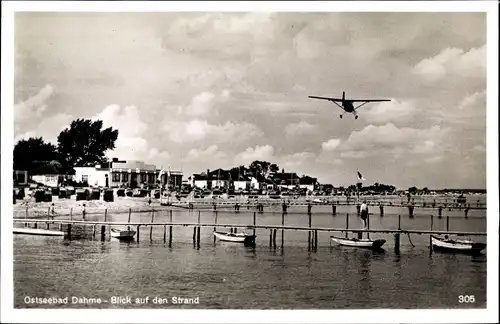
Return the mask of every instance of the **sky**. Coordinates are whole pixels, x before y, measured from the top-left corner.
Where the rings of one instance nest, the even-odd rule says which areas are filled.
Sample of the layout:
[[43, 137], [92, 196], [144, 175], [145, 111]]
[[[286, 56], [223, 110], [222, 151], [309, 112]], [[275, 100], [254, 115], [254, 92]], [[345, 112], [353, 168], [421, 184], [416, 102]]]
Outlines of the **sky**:
[[[379, 182], [405, 189], [411, 186], [434, 188], [486, 188], [486, 13], [354, 13], [275, 13], [255, 12], [231, 13], [204, 12], [128, 13], [24, 13], [15, 14], [14, 55], [14, 141], [39, 135], [56, 145], [57, 134], [76, 118], [99, 119], [119, 132], [116, 149], [107, 156], [139, 160], [184, 172], [185, 177], [211, 169], [247, 165], [258, 159], [277, 164], [286, 171], [317, 177], [319, 182], [337, 186], [355, 184], [359, 169], [368, 185]], [[343, 90], [348, 98], [390, 98], [391, 102], [369, 103], [358, 110], [359, 120], [348, 113], [340, 120], [341, 109], [331, 102], [309, 99], [309, 95], [340, 97]]]

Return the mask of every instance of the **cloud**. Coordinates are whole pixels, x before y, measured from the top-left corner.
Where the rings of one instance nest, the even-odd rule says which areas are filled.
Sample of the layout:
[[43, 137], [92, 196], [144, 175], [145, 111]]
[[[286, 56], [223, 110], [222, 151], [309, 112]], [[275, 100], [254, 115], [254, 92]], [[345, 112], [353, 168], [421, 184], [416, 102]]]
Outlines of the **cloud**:
[[415, 153], [420, 154], [424, 154], [431, 153], [435, 150], [436, 144], [433, 140], [426, 140], [422, 143], [417, 143], [414, 148], [413, 151]]
[[486, 90], [482, 90], [464, 98], [460, 103], [458, 107], [458, 109], [462, 111], [467, 110], [473, 110], [480, 113], [485, 111], [486, 101]]
[[53, 96], [55, 92], [54, 86], [47, 84], [36, 94], [30, 97], [26, 100], [14, 106], [14, 114], [16, 123], [21, 123], [25, 121], [33, 118], [40, 117], [46, 111], [47, 107], [46, 101]]
[[273, 26], [270, 13], [237, 13], [235, 14], [197, 14], [179, 18], [174, 20], [168, 28], [167, 32], [162, 38], [162, 43], [165, 48], [179, 52], [189, 52], [196, 55], [210, 56], [228, 60], [242, 57], [244, 58], [257, 57], [271, 45], [274, 39]]
[[376, 104], [362, 112], [363, 118], [370, 122], [376, 123], [399, 122], [405, 122], [411, 120], [412, 118], [418, 111], [416, 108], [414, 103], [409, 101], [402, 101], [395, 99], [389, 102], [383, 102]]
[[115, 149], [106, 153], [109, 158], [116, 157], [127, 160], [141, 160], [150, 163], [161, 164], [166, 163], [170, 157], [169, 153], [154, 147], [150, 147], [147, 137], [147, 132], [149, 128], [147, 124], [141, 120], [141, 116], [136, 106], [130, 106], [120, 107], [117, 103], [106, 107], [99, 113], [90, 119], [103, 121], [103, 128], [111, 127], [119, 131], [118, 138], [115, 144]]
[[475, 145], [473, 149], [478, 152], [484, 153], [485, 151], [486, 153], [486, 149], [485, 145], [483, 145], [477, 144], [479, 145]]
[[424, 162], [431, 164], [440, 162], [444, 159], [443, 158], [442, 156], [431, 156], [433, 157], [429, 157], [423, 160], [426, 161]]
[[[485, 65], [486, 13], [372, 12], [305, 13], [301, 12], [248, 13], [186, 12], [149, 13], [68, 13], [24, 12], [16, 15], [15, 74], [15, 97], [18, 103], [40, 91], [40, 95], [15, 112], [16, 135], [39, 133], [54, 137], [67, 118], [87, 118], [98, 115], [111, 103], [117, 104], [105, 117], [119, 132], [119, 146], [114, 154], [171, 164], [187, 173], [232, 164], [235, 156], [251, 155], [259, 147], [271, 146], [274, 150], [271, 159], [318, 175], [321, 182], [350, 183], [357, 167], [372, 172], [371, 178], [405, 188], [418, 182], [430, 187], [464, 185], [485, 186], [486, 179], [473, 170], [485, 165], [484, 154], [473, 148], [486, 142]], [[360, 109], [360, 119], [338, 119], [339, 110], [335, 105], [309, 99], [308, 95], [338, 96], [344, 90], [351, 97], [392, 98], [390, 103], [372, 103]], [[427, 169], [425, 159], [442, 156], [442, 160]], [[419, 162], [412, 168], [407, 168], [411, 161]], [[128, 112], [126, 106], [137, 107]], [[43, 129], [37, 126], [44, 121]]]
[[353, 159], [363, 159], [369, 156], [375, 156], [396, 159], [403, 158], [409, 154], [433, 154], [440, 151], [443, 147], [446, 137], [450, 130], [448, 129], [443, 129], [439, 126], [433, 126], [427, 129], [418, 129], [407, 127], [398, 128], [394, 124], [389, 123], [382, 126], [369, 125], [359, 131], [353, 131], [347, 139], [340, 145], [336, 148], [342, 158]]
[[262, 146], [256, 146], [253, 148], [249, 147], [244, 151], [237, 154], [234, 158], [234, 163], [237, 165], [248, 165], [252, 162], [256, 160], [272, 161], [275, 157], [273, 156], [275, 151], [273, 147], [269, 145]]
[[226, 101], [230, 96], [230, 91], [226, 89], [219, 94], [212, 92], [206, 91], [199, 94], [194, 97], [189, 105], [185, 107], [177, 107], [177, 115], [196, 116], [204, 116], [218, 114], [217, 104]]
[[[186, 166], [190, 169], [195, 169], [194, 173], [204, 172], [208, 169], [223, 168], [228, 168], [232, 166], [231, 160], [227, 153], [221, 150], [220, 150], [218, 146], [214, 144], [204, 149], [193, 148], [188, 151], [184, 160]], [[199, 162], [199, 161], [203, 161], [201, 168]]]
[[230, 142], [237, 143], [244, 142], [253, 138], [262, 136], [263, 132], [256, 126], [250, 123], [246, 122], [241, 123], [229, 121], [223, 124], [213, 125], [204, 120], [198, 119], [194, 119], [187, 122], [182, 122], [168, 121], [164, 123], [162, 130], [168, 134], [170, 140], [176, 143], [190, 143], [203, 140], [207, 140], [218, 143], [223, 143]]
[[333, 138], [326, 142], [322, 143], [321, 148], [322, 146], [322, 150], [327, 151], [332, 151], [336, 149], [341, 143], [342, 142], [341, 139]]
[[59, 134], [71, 120], [72, 116], [65, 112], [56, 113], [49, 104], [49, 101], [55, 96], [56, 90], [53, 85], [47, 84], [37, 93], [26, 100], [14, 106], [14, 119], [15, 141], [22, 139], [27, 139], [31, 137], [41, 137], [55, 145]]
[[446, 77], [464, 77], [468, 78], [473, 77], [484, 77], [486, 70], [486, 44], [478, 48], [473, 48], [466, 52], [462, 49], [458, 48], [447, 48], [443, 50], [436, 56], [424, 59], [415, 65], [413, 72], [429, 81], [434, 82], [438, 81]]
[[316, 126], [304, 121], [300, 121], [300, 122], [287, 125], [285, 129], [285, 133], [288, 137], [305, 135], [312, 134], [316, 131]]

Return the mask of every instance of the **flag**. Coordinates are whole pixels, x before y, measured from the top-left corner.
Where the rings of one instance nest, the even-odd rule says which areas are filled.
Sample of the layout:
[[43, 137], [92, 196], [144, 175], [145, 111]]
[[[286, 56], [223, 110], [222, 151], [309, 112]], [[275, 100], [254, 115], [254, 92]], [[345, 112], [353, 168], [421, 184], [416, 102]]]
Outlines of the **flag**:
[[362, 181], [366, 180], [358, 170], [357, 172], [358, 180], [361, 181]]
[[158, 176], [157, 180], [161, 180], [162, 175], [164, 174], [164, 170], [162, 169], [161, 169]]

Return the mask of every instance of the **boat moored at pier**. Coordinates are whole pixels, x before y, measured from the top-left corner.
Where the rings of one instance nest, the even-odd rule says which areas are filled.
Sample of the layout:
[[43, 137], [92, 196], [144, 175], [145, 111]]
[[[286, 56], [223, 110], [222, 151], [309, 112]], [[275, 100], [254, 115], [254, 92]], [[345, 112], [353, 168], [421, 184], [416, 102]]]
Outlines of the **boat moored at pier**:
[[51, 230], [32, 228], [13, 228], [13, 234], [35, 235], [44, 236], [64, 236], [64, 232], [62, 231]]
[[445, 238], [431, 235], [431, 241], [433, 250], [445, 252], [467, 253], [474, 254], [479, 254], [482, 250], [486, 248], [486, 244], [484, 243], [475, 242], [470, 240], [457, 240], [449, 239], [446, 234]]
[[130, 230], [122, 230], [114, 228], [113, 227], [110, 231], [110, 233], [111, 237], [116, 238], [122, 240], [132, 240], [134, 237], [136, 233], [136, 231]]
[[217, 231], [213, 232], [214, 236], [220, 240], [221, 241], [232, 242], [248, 244], [251, 244], [255, 242], [255, 236], [250, 234], [247, 234], [243, 232], [239, 233], [222, 232], [218, 232]]
[[357, 247], [363, 248], [378, 249], [382, 247], [386, 241], [385, 239], [379, 239], [373, 240], [369, 239], [347, 238], [337, 237], [331, 236], [330, 238], [332, 242], [334, 242], [340, 245], [346, 246]]

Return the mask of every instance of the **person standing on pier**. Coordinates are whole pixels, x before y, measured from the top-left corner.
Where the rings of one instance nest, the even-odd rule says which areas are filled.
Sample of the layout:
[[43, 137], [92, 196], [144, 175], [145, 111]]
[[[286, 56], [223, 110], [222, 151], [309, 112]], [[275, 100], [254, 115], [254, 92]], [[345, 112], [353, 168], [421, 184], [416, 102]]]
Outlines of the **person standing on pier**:
[[363, 222], [363, 230], [366, 230], [367, 228], [368, 210], [368, 206], [365, 199], [363, 202], [360, 207], [360, 215]]

